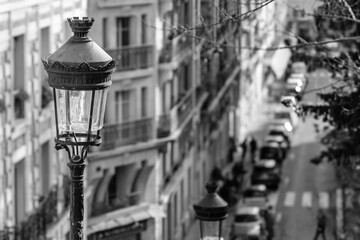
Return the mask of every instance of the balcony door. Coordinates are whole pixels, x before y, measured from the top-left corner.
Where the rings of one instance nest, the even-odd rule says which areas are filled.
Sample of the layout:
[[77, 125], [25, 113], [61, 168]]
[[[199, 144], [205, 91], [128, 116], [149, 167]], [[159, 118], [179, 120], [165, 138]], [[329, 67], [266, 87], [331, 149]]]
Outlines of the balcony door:
[[137, 114], [137, 110], [136, 93], [135, 89], [130, 89], [132, 90], [125, 90], [116, 92], [116, 120], [121, 123], [128, 122], [136, 119]]
[[26, 215], [26, 193], [25, 166], [25, 159], [22, 159], [22, 160], [15, 164], [15, 192], [14, 190], [15, 198], [15, 218], [16, 224], [19, 224], [25, 219]]
[[133, 18], [131, 17], [119, 17], [117, 18], [116, 19], [116, 43], [118, 48], [129, 46], [133, 39], [132, 35], [133, 31], [130, 30], [133, 29]]
[[122, 123], [121, 132], [121, 139], [130, 139], [133, 126], [132, 126], [131, 122], [134, 121], [137, 117], [136, 93], [134, 89], [130, 90], [127, 90], [116, 92], [116, 118], [118, 123]]

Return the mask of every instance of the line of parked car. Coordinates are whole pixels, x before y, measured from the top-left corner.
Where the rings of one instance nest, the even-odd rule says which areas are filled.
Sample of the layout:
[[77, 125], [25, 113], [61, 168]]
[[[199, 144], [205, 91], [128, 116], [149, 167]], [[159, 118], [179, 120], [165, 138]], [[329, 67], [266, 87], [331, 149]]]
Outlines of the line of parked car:
[[270, 190], [277, 190], [282, 178], [282, 165], [286, 158], [288, 152], [291, 147], [291, 140], [299, 120], [294, 112], [284, 109], [275, 111], [273, 120], [269, 124], [263, 143], [259, 150], [253, 165], [252, 171], [250, 175], [250, 186], [243, 191], [242, 199], [237, 208], [231, 230], [231, 240], [271, 240], [273, 237], [273, 229], [274, 217], [269, 209], [268, 195]]
[[[277, 190], [282, 178], [282, 166], [291, 147], [291, 143], [294, 132], [298, 124], [298, 118], [295, 112], [282, 106], [274, 111], [274, 115], [268, 126], [266, 134], [263, 143], [259, 149], [255, 159], [250, 177], [250, 186], [243, 191], [242, 199], [237, 208], [231, 230], [230, 237], [231, 240], [269, 240], [273, 239], [274, 233], [273, 227], [275, 219], [271, 209], [269, 207], [268, 195], [270, 190]], [[286, 88], [294, 93], [297, 98], [301, 97], [303, 90], [307, 83], [306, 76], [306, 65], [299, 63], [293, 63], [292, 68], [293, 74], [291, 74], [286, 84]], [[295, 90], [298, 86], [302, 91]]]
[[301, 100], [304, 93], [306, 87], [308, 83], [307, 68], [306, 64], [303, 62], [294, 62], [291, 66], [291, 73], [289, 77], [288, 77], [285, 85], [286, 95], [290, 95], [293, 96], [299, 101]]

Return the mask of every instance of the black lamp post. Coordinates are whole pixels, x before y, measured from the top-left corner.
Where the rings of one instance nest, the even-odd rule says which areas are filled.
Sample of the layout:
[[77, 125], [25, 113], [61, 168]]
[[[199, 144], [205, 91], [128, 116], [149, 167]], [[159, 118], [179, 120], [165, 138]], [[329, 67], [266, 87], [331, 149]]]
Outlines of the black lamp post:
[[200, 220], [200, 240], [221, 240], [222, 238], [221, 233], [222, 235], [222, 221], [228, 217], [227, 211], [228, 205], [216, 192], [218, 186], [215, 182], [211, 182], [206, 184], [206, 188], [208, 193], [205, 197], [196, 204], [193, 205], [196, 214], [196, 218]]
[[84, 204], [83, 175], [85, 167], [85, 159], [90, 146], [99, 146], [101, 142], [100, 131], [103, 126], [104, 114], [108, 87], [111, 85], [111, 75], [115, 68], [115, 61], [101, 48], [86, 35], [88, 33], [95, 19], [73, 17], [67, 19], [74, 34], [69, 40], [46, 59], [42, 60], [44, 67], [48, 74], [48, 83], [53, 89], [53, 93], [55, 110], [56, 130], [55, 147], [57, 150], [64, 149], [68, 152], [69, 160], [68, 166], [70, 169], [71, 175], [70, 236], [71, 240], [79, 240], [83, 239]]

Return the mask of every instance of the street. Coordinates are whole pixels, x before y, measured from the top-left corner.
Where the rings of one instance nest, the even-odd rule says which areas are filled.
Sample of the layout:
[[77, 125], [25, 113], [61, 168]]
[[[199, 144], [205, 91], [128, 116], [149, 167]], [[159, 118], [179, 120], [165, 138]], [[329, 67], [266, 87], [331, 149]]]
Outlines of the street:
[[[332, 163], [323, 162], [318, 165], [311, 164], [309, 160], [318, 155], [323, 148], [319, 142], [319, 137], [314, 129], [314, 123], [322, 124], [309, 116], [305, 121], [301, 121], [293, 139], [292, 148], [284, 165], [283, 171], [283, 180], [278, 192], [273, 194], [272, 200], [276, 207], [276, 240], [284, 239], [299, 240], [313, 239], [316, 232], [317, 222], [317, 214], [319, 209], [323, 209], [327, 218], [326, 235], [327, 239], [334, 239], [336, 198], [335, 200], [336, 182], [334, 170]], [[329, 84], [329, 75], [324, 70], [314, 72], [310, 75], [309, 84], [306, 90], [317, 89]], [[304, 96], [304, 102], [319, 102], [314, 91]]]
[[[292, 146], [283, 165], [282, 181], [278, 190], [274, 192], [270, 193], [269, 199], [270, 203], [275, 208], [275, 240], [313, 240], [315, 235], [317, 226], [317, 215], [319, 209], [323, 209], [327, 218], [326, 231], [326, 239], [331, 240], [335, 239], [335, 222], [336, 192], [337, 184], [334, 169], [331, 162], [323, 162], [317, 165], [312, 164], [309, 160], [319, 155], [324, 148], [320, 143], [321, 132], [316, 134], [314, 124], [322, 125], [321, 120], [315, 120], [309, 115], [304, 121], [300, 120], [299, 125], [294, 134], [292, 141]], [[319, 70], [309, 74], [309, 83], [307, 87], [308, 94], [305, 94], [302, 103], [319, 103], [320, 99], [316, 96], [316, 92], [323, 92], [329, 90], [322, 87], [330, 85], [330, 75], [324, 70]], [[273, 106], [272, 105], [261, 111], [262, 112], [254, 123], [254, 127], [251, 132], [261, 144], [265, 136], [267, 125], [271, 119]], [[229, 212], [229, 217], [224, 221], [223, 230], [224, 239], [230, 239], [230, 234], [233, 217], [236, 207], [232, 207]], [[249, 177], [251, 170], [251, 164], [249, 158], [244, 167], [248, 170], [242, 190], [250, 185]], [[195, 239], [200, 235], [196, 221], [194, 226], [185, 240]], [[318, 91], [311, 91], [316, 88]], [[238, 204], [241, 205], [241, 198]]]

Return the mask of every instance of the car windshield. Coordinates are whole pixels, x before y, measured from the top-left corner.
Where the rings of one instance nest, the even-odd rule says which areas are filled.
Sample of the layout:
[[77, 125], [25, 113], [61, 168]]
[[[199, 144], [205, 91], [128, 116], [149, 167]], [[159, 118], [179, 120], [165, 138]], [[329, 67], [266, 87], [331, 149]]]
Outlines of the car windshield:
[[260, 154], [260, 158], [273, 158], [277, 153], [278, 155], [278, 152], [276, 148], [275, 148], [265, 147], [267, 148], [262, 148]]
[[256, 215], [248, 214], [240, 214], [235, 216], [234, 221], [238, 223], [243, 223], [254, 222], [258, 221], [258, 217]]
[[267, 168], [259, 166], [254, 167], [254, 171], [253, 169], [254, 174], [259, 174], [271, 172], [273, 169], [274, 168]]
[[265, 197], [266, 195], [266, 193], [261, 191], [251, 190], [245, 190], [243, 196], [246, 197]]
[[274, 116], [276, 119], [282, 119], [287, 118], [285, 119], [290, 119], [290, 114], [287, 112], [276, 112]]
[[268, 134], [269, 135], [283, 135], [284, 133], [280, 131], [274, 130], [270, 130]]

